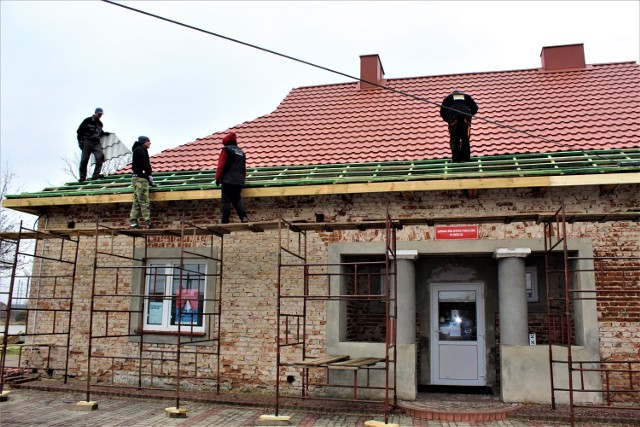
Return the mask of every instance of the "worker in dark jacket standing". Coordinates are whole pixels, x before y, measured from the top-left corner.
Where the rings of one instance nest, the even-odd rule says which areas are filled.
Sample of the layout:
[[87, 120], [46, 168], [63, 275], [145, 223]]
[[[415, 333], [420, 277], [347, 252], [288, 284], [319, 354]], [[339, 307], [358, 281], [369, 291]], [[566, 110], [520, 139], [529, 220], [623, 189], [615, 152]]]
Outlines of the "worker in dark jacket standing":
[[241, 221], [245, 223], [249, 221], [241, 200], [241, 191], [245, 184], [246, 172], [246, 160], [245, 153], [238, 147], [237, 142], [236, 134], [233, 131], [223, 138], [222, 142], [224, 146], [219, 156], [216, 172], [215, 181], [217, 186], [222, 185], [221, 193], [222, 205], [222, 218], [221, 223], [225, 224], [229, 223], [232, 204], [235, 209]]
[[465, 162], [470, 160], [470, 133], [472, 117], [478, 112], [478, 106], [470, 95], [455, 90], [444, 98], [440, 111], [441, 118], [449, 124], [450, 142], [453, 162]]
[[148, 152], [151, 142], [147, 136], [140, 136], [137, 141], [133, 144], [132, 150], [133, 154], [132, 159], [132, 181], [134, 189], [134, 196], [133, 203], [130, 214], [130, 220], [131, 228], [139, 228], [138, 219], [142, 214], [148, 229], [153, 228], [150, 215], [149, 185], [156, 186], [153, 181], [152, 174], [152, 169]]
[[88, 118], [84, 119], [77, 130], [77, 138], [79, 146], [82, 151], [79, 169], [79, 182], [86, 181], [87, 167], [91, 154], [95, 155], [95, 167], [91, 179], [96, 179], [105, 178], [101, 171], [104, 161], [104, 155], [100, 141], [100, 137], [104, 135], [110, 135], [110, 132], [103, 132], [103, 122], [100, 120], [103, 114], [103, 108], [96, 108], [94, 114]]

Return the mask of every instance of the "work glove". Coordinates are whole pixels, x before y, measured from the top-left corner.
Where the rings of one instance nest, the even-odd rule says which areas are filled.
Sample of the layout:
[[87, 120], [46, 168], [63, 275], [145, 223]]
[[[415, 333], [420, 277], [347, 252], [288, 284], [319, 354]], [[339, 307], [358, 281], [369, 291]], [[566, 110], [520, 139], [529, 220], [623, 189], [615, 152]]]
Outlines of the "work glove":
[[215, 181], [215, 185], [218, 186], [220, 186], [220, 180], [216, 179]]
[[155, 187], [157, 187], [157, 185], [158, 184], [154, 183], [153, 178], [152, 176], [148, 176], [148, 179], [150, 186]]

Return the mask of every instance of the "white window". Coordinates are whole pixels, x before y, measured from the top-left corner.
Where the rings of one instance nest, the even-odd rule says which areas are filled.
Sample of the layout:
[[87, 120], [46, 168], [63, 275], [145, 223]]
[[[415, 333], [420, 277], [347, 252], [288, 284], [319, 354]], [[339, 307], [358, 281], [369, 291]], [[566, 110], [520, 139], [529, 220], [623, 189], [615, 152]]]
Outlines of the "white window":
[[533, 267], [525, 267], [525, 283], [527, 294], [527, 302], [539, 302], [538, 293], [537, 273], [537, 269], [534, 265]]
[[180, 268], [180, 262], [169, 260], [163, 261], [153, 260], [146, 269], [146, 279], [144, 305], [144, 329], [148, 331], [204, 332], [204, 308], [207, 277], [206, 263], [190, 262], [185, 264]]

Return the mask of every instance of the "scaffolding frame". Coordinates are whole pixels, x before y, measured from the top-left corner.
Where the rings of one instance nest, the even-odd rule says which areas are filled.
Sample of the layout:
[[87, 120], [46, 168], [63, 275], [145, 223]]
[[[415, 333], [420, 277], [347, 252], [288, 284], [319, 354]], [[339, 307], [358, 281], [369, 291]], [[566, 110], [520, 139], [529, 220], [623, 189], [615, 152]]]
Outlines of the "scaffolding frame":
[[[397, 337], [396, 230], [400, 225], [394, 224], [387, 212], [386, 220], [375, 227], [384, 229], [384, 259], [380, 261], [370, 261], [327, 263], [313, 263], [308, 261], [307, 231], [316, 227], [292, 223], [281, 218], [278, 224], [278, 237], [279, 245], [278, 256], [276, 322], [276, 390], [275, 415], [279, 415], [283, 387], [281, 377], [292, 370], [301, 369], [300, 399], [337, 400], [325, 395], [312, 396], [310, 389], [353, 389], [353, 401], [384, 404], [384, 415], [386, 424], [391, 409], [397, 406], [396, 383]], [[383, 358], [363, 357], [351, 359], [349, 355], [318, 355], [313, 353], [319, 349], [310, 348], [309, 320], [309, 305], [314, 302], [323, 302], [327, 304], [351, 301], [376, 301], [384, 303], [385, 309], [385, 349]], [[360, 272], [368, 266], [382, 267], [385, 286], [383, 292], [374, 293], [371, 282], [375, 274]], [[352, 371], [353, 384], [332, 383], [330, 377], [331, 370]], [[332, 292], [332, 278], [345, 282], [352, 281], [354, 289], [336, 294]], [[384, 390], [384, 399], [361, 399], [358, 394], [362, 390]], [[384, 373], [384, 386], [373, 386], [370, 380], [371, 371], [380, 371]], [[359, 292], [360, 278], [365, 280], [365, 292]], [[324, 374], [311, 378], [310, 370], [319, 370]], [[321, 226], [320, 231], [336, 231], [330, 225]], [[361, 385], [358, 373], [364, 371], [365, 383]], [[360, 224], [355, 230], [366, 230], [365, 224]], [[297, 397], [289, 393], [288, 398]], [[324, 352], [328, 351], [325, 343]]]
[[[640, 257], [626, 256], [616, 253], [608, 256], [574, 257], [568, 248], [567, 217], [564, 202], [554, 215], [544, 222], [545, 256], [545, 268], [547, 292], [550, 380], [552, 409], [556, 409], [556, 394], [560, 392], [568, 392], [570, 424], [574, 426], [576, 408], [582, 407], [640, 411], [640, 353], [617, 360], [575, 360], [572, 349], [575, 333], [575, 303], [579, 301], [594, 301], [597, 305], [600, 316], [604, 304], [626, 302], [640, 307]], [[575, 276], [584, 272], [594, 273], [596, 282], [596, 289], [590, 290], [577, 289]], [[576, 403], [576, 396], [582, 393], [598, 393], [604, 396], [605, 404], [584, 404]], [[603, 386], [599, 389], [587, 386], [584, 376], [595, 373], [600, 374]], [[553, 373], [556, 365], [567, 372], [567, 387], [559, 387]], [[619, 287], [614, 289], [608, 288], [597, 282], [604, 280], [603, 275], [616, 275]], [[559, 249], [563, 255], [560, 270], [551, 266], [551, 253]], [[553, 346], [565, 348], [566, 360], [560, 359]], [[561, 289], [560, 296], [554, 296], [551, 291], [554, 284]], [[637, 317], [628, 320], [639, 322]]]
[[[178, 230], [122, 230], [103, 225], [97, 217], [94, 236], [95, 240], [88, 341], [86, 381], [86, 401], [91, 403], [91, 392], [97, 388], [112, 388], [172, 392], [175, 399], [175, 410], [180, 411], [181, 393], [185, 381], [214, 383], [216, 395], [220, 392], [220, 361], [223, 272], [223, 232], [181, 221]], [[149, 330], [144, 327], [145, 307], [151, 310], [151, 302], [165, 305], [166, 300], [171, 308], [170, 316], [175, 316], [177, 330], [169, 334], [176, 342], [158, 342], [150, 337], [158, 335], [158, 331]], [[170, 249], [179, 250], [179, 263], [170, 267], [171, 273], [157, 273], [165, 268], [148, 264], [150, 247], [154, 244], [153, 239], [158, 237], [173, 239]], [[137, 355], [108, 354], [95, 348], [102, 340], [125, 339], [137, 344]], [[204, 281], [204, 286], [213, 288], [213, 295], [197, 296], [183, 294], [181, 286], [190, 280]], [[137, 385], [131, 385], [127, 382], [119, 382], [116, 377], [117, 367], [132, 364], [137, 368]], [[92, 362], [98, 363], [106, 359], [111, 375], [109, 384], [101, 383], [106, 378], [95, 378]], [[111, 272], [115, 282], [111, 292], [98, 291], [99, 271]], [[125, 236], [131, 239], [131, 253], [127, 256], [114, 251], [114, 239]], [[176, 280], [180, 290], [176, 292], [163, 287], [163, 295], [149, 292], [150, 281], [160, 282], [168, 288], [170, 279]], [[182, 305], [188, 302], [202, 306], [202, 310], [185, 321], [180, 316]], [[186, 265], [195, 260], [203, 260], [212, 264], [214, 271], [200, 272], [188, 269]], [[110, 333], [110, 323], [125, 321], [126, 333]], [[194, 316], [201, 316], [204, 333], [194, 331]], [[133, 274], [137, 269], [142, 280], [137, 284], [142, 292], [134, 292], [134, 281]], [[199, 359], [214, 359], [214, 367], [199, 364]], [[131, 304], [128, 309], [109, 308], [109, 304], [116, 306], [119, 299], [123, 305]], [[187, 358], [191, 359], [191, 368], [186, 369]], [[100, 242], [101, 238], [108, 238], [108, 245]], [[163, 386], [167, 382], [176, 384], [172, 387]], [[126, 282], [130, 277], [131, 281], [127, 289]], [[207, 284], [207, 280], [214, 280], [213, 284]], [[104, 346], [110, 350], [115, 346]]]
[[[0, 310], [5, 320], [0, 358], [0, 393], [4, 393], [4, 387], [12, 370], [12, 381], [26, 381], [38, 378], [41, 371], [51, 378], [56, 371], [61, 372], [65, 384], [68, 379], [71, 332], [79, 238], [62, 233], [29, 229], [21, 221], [15, 237], [3, 236], [0, 240], [0, 246], [7, 255], [12, 254], [13, 262], [3, 260], [3, 269], [11, 269], [11, 275], [3, 278], [9, 279], [8, 290], [0, 293], [7, 301], [6, 306]], [[36, 261], [40, 263], [40, 272], [43, 262], [52, 263], [61, 273], [50, 275], [42, 274], [20, 275], [17, 269], [24, 259], [30, 259], [35, 270]], [[14, 312], [25, 313], [24, 333], [12, 333], [11, 328]], [[7, 352], [12, 336], [19, 347], [17, 365], [7, 364]], [[16, 280], [26, 279], [28, 289], [35, 285], [37, 290], [34, 294], [16, 296]], [[25, 350], [40, 354], [42, 360], [35, 366], [23, 366], [23, 352]], [[51, 318], [50, 326], [43, 330], [43, 323], [38, 321], [38, 315]], [[41, 294], [41, 290], [47, 288], [42, 284], [52, 281], [51, 291]], [[31, 250], [24, 244], [28, 241], [34, 242]], [[58, 358], [59, 363], [52, 362], [55, 358], [55, 353], [62, 353]], [[15, 305], [16, 299], [27, 305]], [[35, 376], [23, 376], [26, 371]], [[41, 356], [41, 349], [45, 349], [45, 355]]]
[[[367, 221], [355, 223], [296, 223], [282, 220], [262, 223], [201, 226], [181, 223], [181, 229], [134, 230], [112, 229], [100, 226], [97, 219], [95, 230], [53, 229], [31, 230], [20, 225], [18, 232], [0, 233], [0, 245], [15, 245], [14, 261], [8, 264], [12, 270], [10, 288], [6, 294], [9, 299], [14, 298], [18, 256], [28, 256], [43, 262], [61, 263], [72, 268], [73, 274], [64, 276], [72, 290], [65, 309], [57, 313], [71, 313], [74, 302], [77, 257], [80, 237], [92, 237], [96, 239], [94, 254], [94, 273], [102, 269], [118, 269], [107, 263], [98, 263], [98, 236], [126, 236], [143, 240], [145, 251], [148, 236], [167, 236], [180, 239], [181, 264], [190, 251], [185, 244], [188, 235], [200, 236], [207, 235], [220, 239], [220, 254], [215, 259], [219, 274], [219, 286], [214, 287], [222, 294], [222, 267], [224, 235], [230, 232], [248, 231], [255, 232], [277, 229], [280, 246], [278, 257], [278, 292], [280, 292], [284, 231], [303, 237], [304, 257], [296, 267], [306, 264], [307, 231], [328, 232], [346, 230], [386, 229], [388, 241], [386, 255], [394, 267], [389, 269], [391, 278], [395, 276], [395, 231], [405, 225], [475, 222], [489, 223], [494, 222], [535, 221], [544, 226], [546, 283], [549, 313], [548, 319], [552, 406], [555, 410], [557, 392], [569, 392], [572, 425], [575, 420], [574, 409], [580, 406], [574, 403], [574, 394], [586, 392], [601, 392], [606, 398], [606, 408], [635, 409], [618, 403], [615, 395], [625, 394], [637, 397], [640, 359], [586, 361], [574, 360], [571, 347], [574, 312], [573, 303], [579, 300], [593, 300], [597, 302], [631, 300], [640, 305], [640, 292], [638, 285], [629, 289], [581, 291], [572, 287], [572, 275], [581, 272], [572, 264], [585, 259], [572, 256], [567, 245], [567, 223], [582, 222], [639, 221], [640, 215], [636, 212], [599, 214], [595, 213], [566, 213], [563, 205], [554, 213], [514, 214], [510, 216], [443, 218], [416, 218], [380, 221]], [[613, 273], [635, 278], [640, 273], [640, 261], [638, 257], [609, 256], [591, 258], [594, 275]], [[390, 295], [387, 304], [388, 326], [393, 332], [387, 335], [387, 347], [393, 355], [388, 354], [385, 363], [387, 378], [385, 402], [385, 420], [391, 407], [396, 405], [395, 387], [389, 387], [391, 375], [395, 386], [395, 328], [397, 324], [390, 307], [396, 307], [395, 298]], [[22, 253], [22, 243], [27, 240], [35, 240], [44, 255], [44, 242], [50, 248], [56, 244], [66, 246], [59, 252], [73, 252], [72, 258], [65, 258]], [[561, 298], [551, 298], [549, 275], [554, 273], [550, 267], [548, 258], [553, 253], [561, 253], [562, 264], [560, 285], [564, 293]], [[278, 337], [276, 380], [276, 411], [278, 411], [281, 386], [281, 354], [284, 347], [280, 345], [281, 331], [281, 295], [278, 295], [277, 313]], [[192, 348], [195, 340], [191, 338], [176, 345], [172, 354], [165, 358], [166, 352], [158, 352], [160, 360], [178, 359], [193, 353]], [[600, 372], [604, 385], [602, 390], [586, 390], [580, 380], [586, 373]], [[2, 343], [2, 358], [0, 365], [3, 371], [6, 367], [6, 351], [8, 343], [12, 305], [11, 301], [4, 310], [7, 315]], [[566, 389], [555, 387], [553, 366], [565, 365], [570, 383]], [[68, 321], [68, 331], [55, 333], [66, 337], [65, 367], [54, 370], [63, 372], [65, 384], [69, 376], [69, 340], [73, 322]], [[28, 317], [57, 311], [40, 306], [38, 300], [46, 297], [29, 295], [29, 300], [37, 303], [27, 308]], [[217, 393], [220, 385], [220, 320], [217, 324], [217, 363], [215, 379]], [[190, 379], [178, 369], [176, 373], [176, 408], [180, 405], [180, 381]], [[558, 360], [551, 344], [566, 346], [569, 360]], [[613, 380], [622, 376], [628, 378], [628, 387], [624, 389], [617, 388]], [[33, 275], [31, 284], [47, 279], [61, 281], [62, 277]], [[37, 345], [45, 344], [40, 333], [29, 333], [24, 337], [33, 339]], [[105, 386], [87, 381], [87, 401], [93, 388]], [[221, 295], [217, 303], [218, 311], [209, 315], [221, 316], [223, 305]], [[92, 281], [92, 302], [104, 297], [95, 294], [95, 276]], [[551, 308], [561, 306], [559, 315], [551, 314]], [[311, 280], [312, 275], [306, 274], [303, 285]], [[97, 343], [101, 338], [92, 334], [91, 340]], [[95, 353], [90, 359], [98, 360], [101, 356]], [[53, 369], [43, 364], [41, 370]], [[150, 297], [142, 293], [138, 297]], [[0, 392], [5, 382], [3, 377]], [[132, 263], [135, 257], [128, 257]]]

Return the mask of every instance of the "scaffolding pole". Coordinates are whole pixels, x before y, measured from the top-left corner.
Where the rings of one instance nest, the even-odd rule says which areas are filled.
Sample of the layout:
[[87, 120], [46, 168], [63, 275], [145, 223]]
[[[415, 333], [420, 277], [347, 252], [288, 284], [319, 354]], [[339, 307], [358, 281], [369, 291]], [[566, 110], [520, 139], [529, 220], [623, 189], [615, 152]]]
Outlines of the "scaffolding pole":
[[[90, 308], [86, 389], [86, 402], [91, 402], [92, 393], [97, 389], [111, 388], [143, 390], [166, 397], [168, 392], [175, 400], [175, 408], [166, 408], [186, 416], [186, 411], [180, 407], [185, 385], [191, 382], [209, 387], [216, 393], [220, 393], [220, 338], [221, 330], [223, 233], [216, 229], [198, 226], [181, 221], [179, 229], [127, 230], [112, 228], [100, 223], [99, 216], [96, 221]], [[126, 351], [126, 346], [137, 347], [135, 352]], [[161, 327], [154, 327], [157, 321], [164, 322]], [[130, 375], [136, 375], [135, 381], [131, 381]], [[131, 249], [126, 254], [122, 247]]]
[[[65, 384], [68, 379], [70, 344], [77, 259], [80, 239], [65, 234], [37, 231], [24, 227], [21, 220], [15, 239], [3, 236], [0, 243], [4, 253], [13, 253], [13, 262], [3, 261], [3, 270], [10, 269], [9, 284], [7, 291], [0, 291], [1, 298], [7, 300], [6, 306], [0, 310], [0, 315], [5, 321], [2, 339], [2, 350], [0, 364], [0, 393], [4, 392], [5, 383], [10, 381], [23, 382], [38, 379], [42, 372], [48, 376], [61, 375]], [[47, 263], [49, 271], [55, 270], [55, 275], [39, 274], [24, 275], [19, 272], [19, 264], [30, 265], [33, 271], [43, 271], [43, 263]], [[7, 355], [12, 340], [12, 348], [18, 347], [18, 358], [16, 364], [8, 363]], [[25, 351], [33, 354], [38, 353], [42, 360], [35, 364], [31, 359], [26, 367], [23, 355]], [[20, 292], [25, 295], [16, 295], [16, 281], [26, 279], [26, 289]], [[11, 325], [23, 325], [24, 333], [11, 332]], [[17, 320], [19, 313], [24, 313], [24, 324]], [[26, 243], [33, 240], [33, 247], [29, 249]], [[49, 290], [42, 291], [45, 285], [50, 285]], [[13, 371], [12, 378], [8, 377], [10, 371]], [[7, 251], [7, 246], [11, 246], [12, 250]]]
[[[554, 216], [544, 223], [545, 249], [545, 261], [547, 292], [550, 378], [552, 408], [556, 409], [557, 393], [565, 391], [568, 395], [571, 426], [576, 424], [576, 408], [599, 408], [640, 411], [640, 353], [614, 352], [605, 359], [599, 357], [595, 360], [575, 360], [572, 347], [575, 343], [576, 305], [588, 301], [595, 302], [599, 315], [597, 331], [601, 339], [603, 323], [609, 318], [620, 316], [620, 307], [627, 307], [630, 311], [625, 321], [637, 328], [639, 320], [636, 309], [640, 304], [640, 257], [627, 255], [621, 243], [605, 256], [574, 256], [569, 249], [567, 231], [567, 217], [563, 203]], [[581, 289], [577, 282], [581, 273], [593, 274], [595, 281], [595, 289]], [[576, 398], [585, 393], [596, 394], [603, 397], [603, 404], [592, 404], [578, 403]], [[564, 367], [567, 377], [567, 387], [560, 387], [553, 371], [556, 366]], [[559, 269], [551, 265], [551, 252], [560, 250], [562, 257]], [[600, 375], [602, 387], [589, 386], [586, 376]], [[554, 352], [554, 347], [565, 349], [566, 361]], [[638, 253], [637, 242], [629, 251]], [[561, 291], [558, 296], [553, 293], [558, 287]]]
[[[300, 370], [301, 383], [298, 398], [324, 400], [351, 400], [360, 402], [384, 404], [385, 424], [388, 420], [390, 410], [397, 405], [396, 382], [396, 335], [397, 322], [396, 269], [396, 226], [387, 214], [386, 221], [380, 223], [374, 228], [384, 230], [383, 252], [379, 260], [332, 263], [315, 263], [308, 261], [307, 230], [318, 230], [317, 225], [297, 224], [280, 219], [278, 230], [279, 248], [277, 259], [276, 351], [276, 400], [275, 415], [279, 417], [283, 385], [281, 376], [288, 371]], [[327, 348], [319, 349], [317, 344], [310, 345], [310, 341], [315, 338], [309, 325], [313, 320], [308, 305], [319, 302], [327, 304], [380, 303], [384, 308], [384, 357], [361, 357], [353, 358], [349, 355], [327, 355]], [[331, 381], [331, 371], [351, 372], [354, 384], [343, 384]], [[330, 390], [352, 390], [352, 398], [330, 397], [326, 392]], [[360, 398], [360, 392], [368, 390], [379, 393], [383, 398]], [[348, 290], [335, 292], [332, 288], [332, 280], [339, 280], [341, 289], [349, 282]], [[382, 378], [382, 385], [375, 386], [371, 382], [371, 372]], [[351, 229], [357, 232], [370, 228], [363, 225], [352, 224]], [[378, 288], [376, 293], [371, 282], [385, 283], [384, 289]], [[334, 232], [329, 224], [318, 231]], [[287, 397], [295, 398], [294, 389], [291, 385]], [[359, 373], [364, 373], [364, 384], [360, 384]], [[311, 371], [321, 371], [319, 375], [311, 376]], [[323, 349], [325, 354], [319, 354]]]

